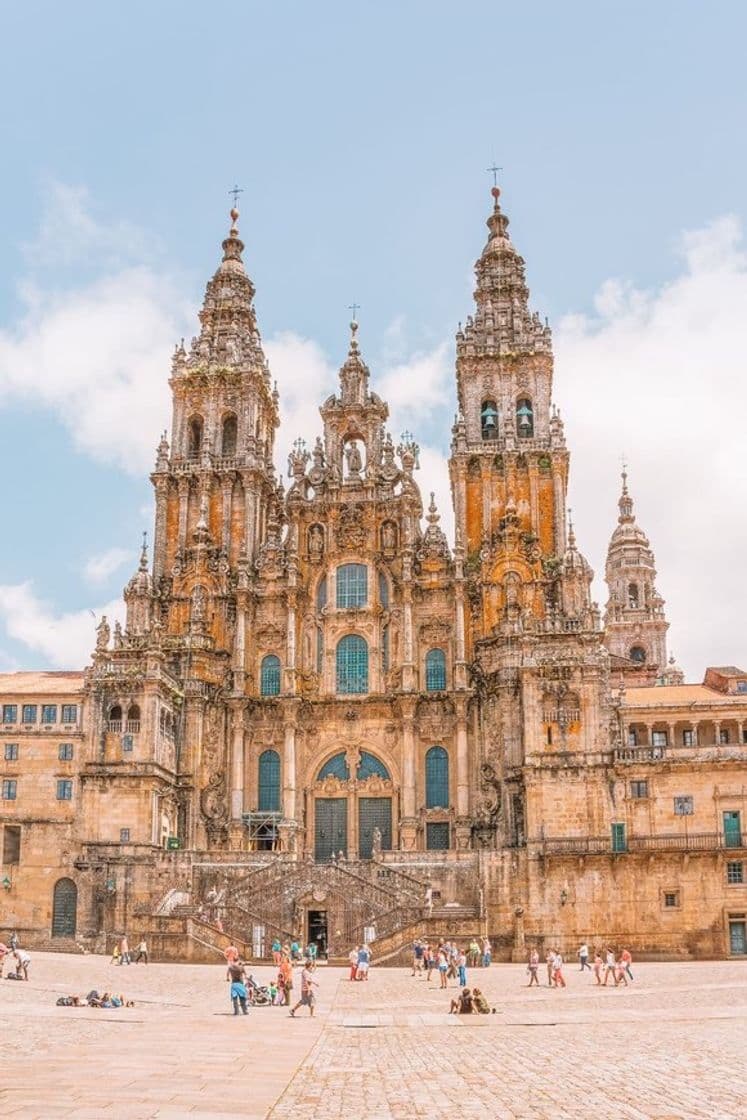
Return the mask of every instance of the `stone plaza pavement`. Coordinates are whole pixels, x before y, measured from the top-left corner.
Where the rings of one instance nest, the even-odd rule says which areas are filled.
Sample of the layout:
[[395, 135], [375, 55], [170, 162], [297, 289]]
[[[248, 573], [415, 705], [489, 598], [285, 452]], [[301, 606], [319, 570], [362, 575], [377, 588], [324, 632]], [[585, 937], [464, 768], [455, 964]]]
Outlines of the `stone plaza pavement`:
[[[521, 965], [499, 965], [469, 975], [497, 1008], [497, 1015], [459, 1018], [445, 1015], [450, 995], [403, 970], [373, 969], [369, 983], [350, 983], [342, 970], [319, 967], [320, 999], [314, 1021], [303, 1008], [292, 1021], [281, 1008], [255, 1009], [245, 1019], [231, 1016], [223, 966], [160, 965], [116, 967], [103, 957], [34, 954], [29, 983], [0, 982], [0, 1116], [44, 1120], [60, 1116], [120, 1120], [236, 1117], [307, 1120], [474, 1117], [492, 1120], [747, 1120], [745, 1077], [747, 1010], [747, 963], [637, 964], [630, 989], [596, 989], [589, 975], [569, 966], [566, 991], [526, 989], [526, 973]], [[59, 994], [85, 994], [91, 987], [120, 991], [137, 1002], [132, 1009], [106, 1010], [55, 1007]], [[266, 980], [271, 969], [259, 967], [254, 975]]]

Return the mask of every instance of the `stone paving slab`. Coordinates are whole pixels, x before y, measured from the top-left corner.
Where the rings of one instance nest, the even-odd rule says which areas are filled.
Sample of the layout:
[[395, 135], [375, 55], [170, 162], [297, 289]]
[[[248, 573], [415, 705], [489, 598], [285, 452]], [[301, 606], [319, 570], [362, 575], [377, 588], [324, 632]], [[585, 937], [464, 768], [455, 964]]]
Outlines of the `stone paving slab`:
[[[320, 995], [315, 1019], [303, 1008], [292, 1021], [284, 1008], [257, 1009], [237, 1019], [231, 1015], [224, 966], [162, 965], [112, 966], [107, 958], [34, 953], [30, 983], [0, 982], [0, 1116], [21, 1120], [108, 1120], [217, 1120], [240, 1117], [244, 1120], [416, 1120], [689, 1120], [747, 1120], [744, 1071], [747, 1048], [747, 966], [731, 962], [636, 965], [636, 982], [628, 989], [598, 989], [587, 976], [570, 970], [567, 990], [527, 989], [523, 967], [504, 964], [470, 974], [470, 983], [480, 985], [497, 1014], [466, 1018], [446, 1014], [455, 991], [410, 978], [407, 970], [372, 969], [369, 984], [349, 983], [346, 969], [319, 969]], [[100, 1012], [54, 1006], [59, 993], [84, 993], [92, 987], [124, 992], [136, 1001], [135, 1008]], [[270, 977], [270, 969], [254, 969], [260, 982]]]

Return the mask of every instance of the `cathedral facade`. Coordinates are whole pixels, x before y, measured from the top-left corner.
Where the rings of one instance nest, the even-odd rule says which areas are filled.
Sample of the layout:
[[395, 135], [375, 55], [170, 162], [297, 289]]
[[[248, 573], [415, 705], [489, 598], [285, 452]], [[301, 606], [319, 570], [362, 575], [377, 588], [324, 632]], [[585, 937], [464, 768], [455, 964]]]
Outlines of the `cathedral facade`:
[[[524, 955], [527, 944], [571, 946], [577, 938], [623, 939], [638, 951], [698, 955], [747, 952], [742, 826], [747, 772], [747, 676], [734, 667], [709, 670], [703, 685], [687, 685], [666, 652], [667, 625], [650, 542], [637, 523], [625, 476], [605, 571], [609, 597], [604, 616], [591, 598], [592, 569], [579, 550], [567, 511], [569, 454], [554, 397], [551, 329], [530, 309], [524, 262], [512, 244], [496, 187], [485, 246], [476, 264], [475, 307], [456, 335], [456, 412], [449, 465], [456, 530], [453, 546], [446, 540], [432, 494], [423, 500], [415, 436], [394, 436], [360, 348], [355, 320], [336, 392], [320, 404], [320, 428], [290, 448], [286, 486], [274, 467], [281, 402], [264, 355], [234, 209], [219, 268], [207, 285], [197, 338], [176, 348], [171, 368], [172, 424], [156, 450], [154, 543], [125, 589], [126, 625], [99, 624], [91, 666], [82, 674], [6, 674], [2, 679], [4, 732], [25, 745], [4, 760], [15, 795], [0, 804], [8, 903], [1, 924], [98, 945], [125, 928], [143, 930], [164, 956], [187, 940], [197, 955], [219, 951], [226, 936], [260, 956], [273, 936], [313, 938], [334, 956], [366, 934], [379, 957], [395, 959], [416, 932], [490, 933], [502, 955]], [[45, 764], [45, 744], [57, 745], [57, 726], [18, 714], [40, 707], [52, 687], [64, 692], [78, 742], [62, 779]], [[43, 791], [53, 780], [73, 804], [45, 812]]]

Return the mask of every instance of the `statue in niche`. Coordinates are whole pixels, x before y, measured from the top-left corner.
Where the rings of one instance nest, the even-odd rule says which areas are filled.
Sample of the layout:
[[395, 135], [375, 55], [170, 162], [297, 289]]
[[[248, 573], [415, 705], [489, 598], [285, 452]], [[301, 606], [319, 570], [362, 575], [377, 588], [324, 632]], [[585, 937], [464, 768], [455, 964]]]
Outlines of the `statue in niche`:
[[191, 618], [193, 622], [205, 622], [207, 602], [205, 588], [199, 584], [195, 586], [192, 594], [191, 613]]
[[318, 561], [322, 558], [324, 551], [324, 534], [320, 525], [313, 525], [309, 531], [309, 540], [308, 547], [310, 560]]
[[381, 855], [382, 849], [382, 835], [381, 831], [378, 827], [374, 827], [372, 835], [372, 855], [374, 859]]
[[386, 552], [393, 552], [396, 547], [396, 530], [394, 524], [390, 521], [385, 521], [382, 526], [381, 533], [382, 549]]
[[352, 440], [345, 448], [345, 455], [347, 463], [348, 475], [351, 479], [359, 477], [362, 467], [362, 458], [356, 441]]

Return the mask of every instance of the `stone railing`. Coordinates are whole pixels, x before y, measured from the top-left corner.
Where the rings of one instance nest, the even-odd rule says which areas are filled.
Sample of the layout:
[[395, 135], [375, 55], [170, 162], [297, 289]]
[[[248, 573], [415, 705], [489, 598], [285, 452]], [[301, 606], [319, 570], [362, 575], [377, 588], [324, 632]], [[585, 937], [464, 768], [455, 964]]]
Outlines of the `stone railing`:
[[530, 841], [530, 849], [537, 855], [588, 855], [592, 854], [621, 855], [645, 851], [694, 851], [739, 850], [745, 847], [745, 836], [726, 838], [723, 834], [715, 833], [672, 834], [652, 835], [626, 837], [624, 841], [613, 845], [611, 837], [573, 837], [551, 838]]

